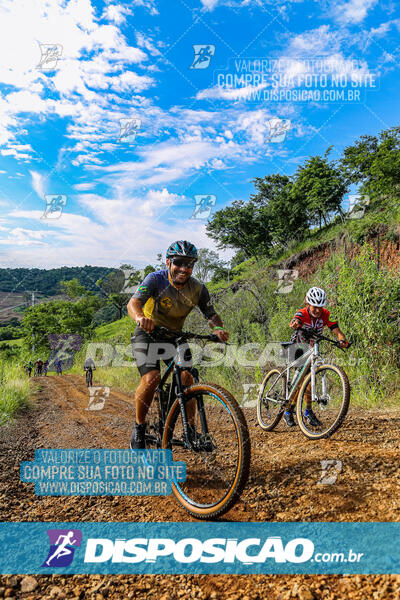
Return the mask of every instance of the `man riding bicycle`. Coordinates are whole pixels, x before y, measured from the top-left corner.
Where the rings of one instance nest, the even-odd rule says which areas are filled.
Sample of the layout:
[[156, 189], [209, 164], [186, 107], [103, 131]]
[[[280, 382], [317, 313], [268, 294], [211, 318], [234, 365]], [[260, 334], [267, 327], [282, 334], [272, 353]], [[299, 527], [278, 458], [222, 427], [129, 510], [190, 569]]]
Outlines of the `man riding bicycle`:
[[[132, 449], [145, 449], [146, 416], [156, 388], [160, 380], [160, 357], [167, 363], [171, 361], [175, 352], [174, 345], [172, 353], [160, 355], [159, 350], [164, 342], [171, 344], [178, 335], [188, 314], [197, 306], [207, 319], [214, 333], [223, 343], [228, 340], [229, 334], [224, 330], [222, 321], [211, 304], [209, 293], [205, 285], [192, 276], [192, 270], [198, 258], [197, 250], [193, 244], [187, 241], [175, 241], [168, 249], [166, 255], [167, 269], [153, 272], [146, 277], [133, 295], [127, 306], [128, 314], [137, 324], [132, 341], [134, 353], [141, 379], [135, 394], [136, 412], [136, 420], [133, 430], [130, 445]], [[182, 371], [182, 382], [185, 387], [193, 384], [193, 377], [189, 369]], [[170, 330], [172, 336], [158, 335], [155, 339], [154, 327], [162, 327]], [[188, 415], [189, 425], [193, 427], [194, 413], [195, 407], [188, 402]], [[185, 364], [190, 365], [190, 349], [186, 349]]]
[[58, 357], [57, 356], [54, 360], [54, 366], [56, 370], [56, 373], [61, 375], [62, 373], [62, 360]]
[[35, 363], [35, 375], [42, 375], [43, 361], [40, 359], [38, 359]]
[[93, 371], [94, 370], [96, 370], [95, 364], [93, 359], [89, 357], [90, 358], [86, 358], [83, 369], [84, 369], [85, 373], [88, 372], [90, 373], [90, 382], [92, 381]]
[[33, 368], [33, 364], [31, 360], [24, 364], [24, 367], [28, 375], [28, 377], [31, 377], [32, 370]]
[[[328, 326], [335, 335], [340, 343], [340, 348], [346, 348], [348, 343], [344, 334], [339, 328], [337, 320], [331, 320], [330, 313], [325, 307], [327, 303], [327, 296], [323, 289], [316, 287], [311, 287], [306, 294], [306, 306], [295, 313], [295, 314], [289, 325], [295, 331], [291, 338], [292, 342], [313, 344], [303, 331], [298, 331], [300, 328], [304, 330], [313, 329], [322, 334], [323, 327]], [[311, 407], [311, 395], [310, 390], [306, 390], [306, 405], [305, 416], [310, 425], [317, 427], [321, 427], [321, 423], [314, 413]], [[298, 391], [294, 395], [289, 409], [284, 414], [284, 419], [288, 427], [294, 427], [295, 423], [293, 414], [297, 399]], [[302, 349], [298, 348], [293, 359], [298, 359], [303, 353]]]
[[84, 365], [84, 371], [89, 370], [94, 370], [96, 369], [95, 364], [93, 359], [89, 357], [89, 358], [86, 359]]

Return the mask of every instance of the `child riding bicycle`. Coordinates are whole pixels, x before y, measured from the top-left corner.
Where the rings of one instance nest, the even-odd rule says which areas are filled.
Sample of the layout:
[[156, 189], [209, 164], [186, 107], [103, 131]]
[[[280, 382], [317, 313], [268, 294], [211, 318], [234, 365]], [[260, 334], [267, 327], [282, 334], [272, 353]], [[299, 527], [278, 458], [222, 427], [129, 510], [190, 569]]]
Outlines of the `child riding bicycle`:
[[[320, 333], [326, 325], [336, 336], [342, 348], [348, 347], [348, 342], [344, 334], [339, 328], [337, 320], [331, 320], [330, 313], [325, 307], [327, 303], [327, 296], [323, 289], [316, 287], [312, 287], [307, 292], [305, 301], [307, 306], [296, 312], [289, 325], [295, 331], [290, 341], [298, 343], [308, 343], [312, 346], [313, 342], [299, 329], [313, 329]], [[305, 416], [309, 424], [315, 427], [321, 427], [321, 423], [314, 413], [311, 407], [311, 393], [309, 389], [306, 392], [306, 405]], [[300, 384], [297, 391], [294, 395], [289, 408], [284, 414], [284, 419], [288, 427], [296, 426], [293, 415], [297, 400]], [[300, 358], [304, 351], [300, 348], [297, 348], [294, 359]]]

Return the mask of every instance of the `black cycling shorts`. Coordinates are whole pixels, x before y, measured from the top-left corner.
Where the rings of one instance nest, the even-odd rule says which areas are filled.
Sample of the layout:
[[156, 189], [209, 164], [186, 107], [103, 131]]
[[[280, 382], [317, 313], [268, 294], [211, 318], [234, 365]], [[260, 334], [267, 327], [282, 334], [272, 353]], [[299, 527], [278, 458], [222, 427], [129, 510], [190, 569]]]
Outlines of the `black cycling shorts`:
[[[140, 374], [142, 376], [155, 369], [160, 371], [160, 359], [167, 365], [172, 361], [176, 354], [176, 350], [177, 346], [174, 337], [168, 338], [153, 334], [149, 334], [138, 325], [135, 330], [134, 334], [131, 338], [133, 355]], [[190, 349], [186, 342], [182, 347], [184, 354], [181, 366], [191, 370], [192, 364], [192, 357]]]

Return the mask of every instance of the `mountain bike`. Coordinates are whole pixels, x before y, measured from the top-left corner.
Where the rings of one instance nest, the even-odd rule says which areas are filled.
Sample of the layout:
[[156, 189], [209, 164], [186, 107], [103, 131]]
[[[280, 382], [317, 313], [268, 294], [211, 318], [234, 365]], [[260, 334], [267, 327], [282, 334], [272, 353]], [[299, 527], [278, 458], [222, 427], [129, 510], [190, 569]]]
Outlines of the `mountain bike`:
[[[236, 503], [248, 479], [250, 464], [250, 440], [247, 424], [243, 413], [234, 397], [226, 390], [220, 386], [212, 383], [199, 383], [198, 370], [191, 366], [184, 366], [188, 340], [207, 340], [213, 342], [221, 342], [216, 335], [201, 335], [188, 332], [179, 332], [179, 336], [174, 338], [176, 353], [167, 366], [156, 389], [147, 415], [146, 448], [160, 448], [172, 450], [172, 461], [184, 461], [186, 465], [186, 482], [172, 480], [172, 491], [179, 503], [192, 515], [200, 519], [208, 519], [223, 515]], [[192, 373], [195, 383], [190, 386], [183, 386], [180, 376], [185, 369]], [[167, 329], [158, 327], [154, 331], [165, 336], [172, 333]], [[172, 381], [167, 384], [167, 378], [172, 374]]]
[[86, 374], [85, 372], [86, 383], [87, 387], [92, 387], [93, 383], [93, 372], [91, 367], [87, 368], [85, 368]]
[[[257, 402], [257, 417], [260, 427], [267, 431], [272, 431], [278, 424], [284, 412], [291, 404], [293, 396], [298, 392], [296, 407], [297, 422], [303, 434], [310, 439], [328, 438], [340, 427], [347, 413], [350, 400], [350, 385], [347, 375], [341, 367], [333, 364], [326, 364], [319, 352], [319, 341], [326, 341], [340, 348], [339, 342], [324, 336], [313, 329], [298, 328], [308, 340], [313, 340], [313, 344], [304, 351], [303, 344], [292, 342], [281, 342], [282, 352], [286, 359], [286, 365], [283, 370], [275, 369], [270, 370], [263, 380]], [[320, 422], [319, 426], [312, 426], [308, 421], [305, 414], [306, 408], [311, 408]], [[295, 356], [299, 349], [301, 356]]]

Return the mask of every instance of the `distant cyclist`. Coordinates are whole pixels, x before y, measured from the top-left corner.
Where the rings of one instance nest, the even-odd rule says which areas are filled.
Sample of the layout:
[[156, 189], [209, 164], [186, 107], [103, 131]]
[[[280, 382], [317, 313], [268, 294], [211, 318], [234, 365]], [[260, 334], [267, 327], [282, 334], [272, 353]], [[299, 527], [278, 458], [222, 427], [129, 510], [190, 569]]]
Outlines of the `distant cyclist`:
[[56, 373], [61, 375], [62, 373], [62, 362], [60, 358], [58, 357], [56, 357], [54, 361], [54, 365], [56, 370]]
[[28, 377], [31, 377], [33, 366], [33, 365], [32, 361], [28, 361], [28, 362], [24, 364], [25, 371], [28, 375]]
[[[187, 241], [176, 241], [168, 249], [166, 255], [167, 269], [150, 273], [139, 286], [128, 304], [128, 315], [138, 323], [132, 340], [134, 354], [141, 377], [140, 382], [135, 394], [136, 412], [136, 421], [132, 434], [130, 445], [132, 449], [145, 449], [146, 415], [160, 379], [160, 359], [154, 342], [167, 343], [172, 347], [171, 356], [163, 354], [163, 362], [170, 362], [175, 354], [174, 336], [177, 338], [187, 316], [197, 306], [207, 319], [214, 332], [222, 342], [227, 341], [229, 335], [223, 328], [221, 319], [211, 304], [208, 290], [204, 284], [192, 277], [192, 270], [198, 258], [197, 250], [193, 244]], [[185, 359], [189, 369], [182, 371], [182, 383], [186, 386], [193, 384], [193, 377], [190, 371], [191, 355], [187, 347]], [[171, 330], [171, 336], [159, 333], [155, 341], [153, 330], [156, 325]], [[193, 423], [195, 406], [192, 410], [188, 402], [188, 420], [195, 436]]]
[[95, 364], [93, 359], [89, 357], [85, 360], [84, 367], [83, 367], [86, 374], [86, 380], [88, 387], [89, 385], [91, 386], [92, 385], [93, 377], [93, 370], [95, 370], [96, 369]]
[[43, 373], [46, 377], [47, 375], [48, 369], [49, 363], [49, 362], [50, 361], [46, 360], [43, 365]]
[[[314, 329], [320, 334], [326, 325], [336, 336], [342, 348], [348, 347], [348, 343], [345, 336], [338, 326], [337, 320], [331, 319], [329, 311], [325, 307], [327, 303], [327, 296], [323, 289], [316, 287], [311, 287], [306, 294], [306, 306], [295, 313], [295, 314], [289, 325], [295, 331], [292, 336], [291, 341], [299, 343], [313, 343], [304, 335], [302, 331], [298, 331], [299, 328], [306, 329]], [[305, 416], [310, 425], [314, 427], [320, 427], [322, 424], [316, 416], [311, 407], [311, 395], [309, 390], [306, 391], [306, 405]], [[294, 395], [290, 407], [284, 414], [284, 418], [288, 427], [294, 427], [295, 423], [293, 414], [297, 399], [298, 391]], [[294, 359], [298, 359], [303, 353], [303, 349], [297, 348]]]
[[43, 363], [44, 362], [40, 359], [38, 359], [35, 363], [35, 375], [40, 376], [42, 375]]

